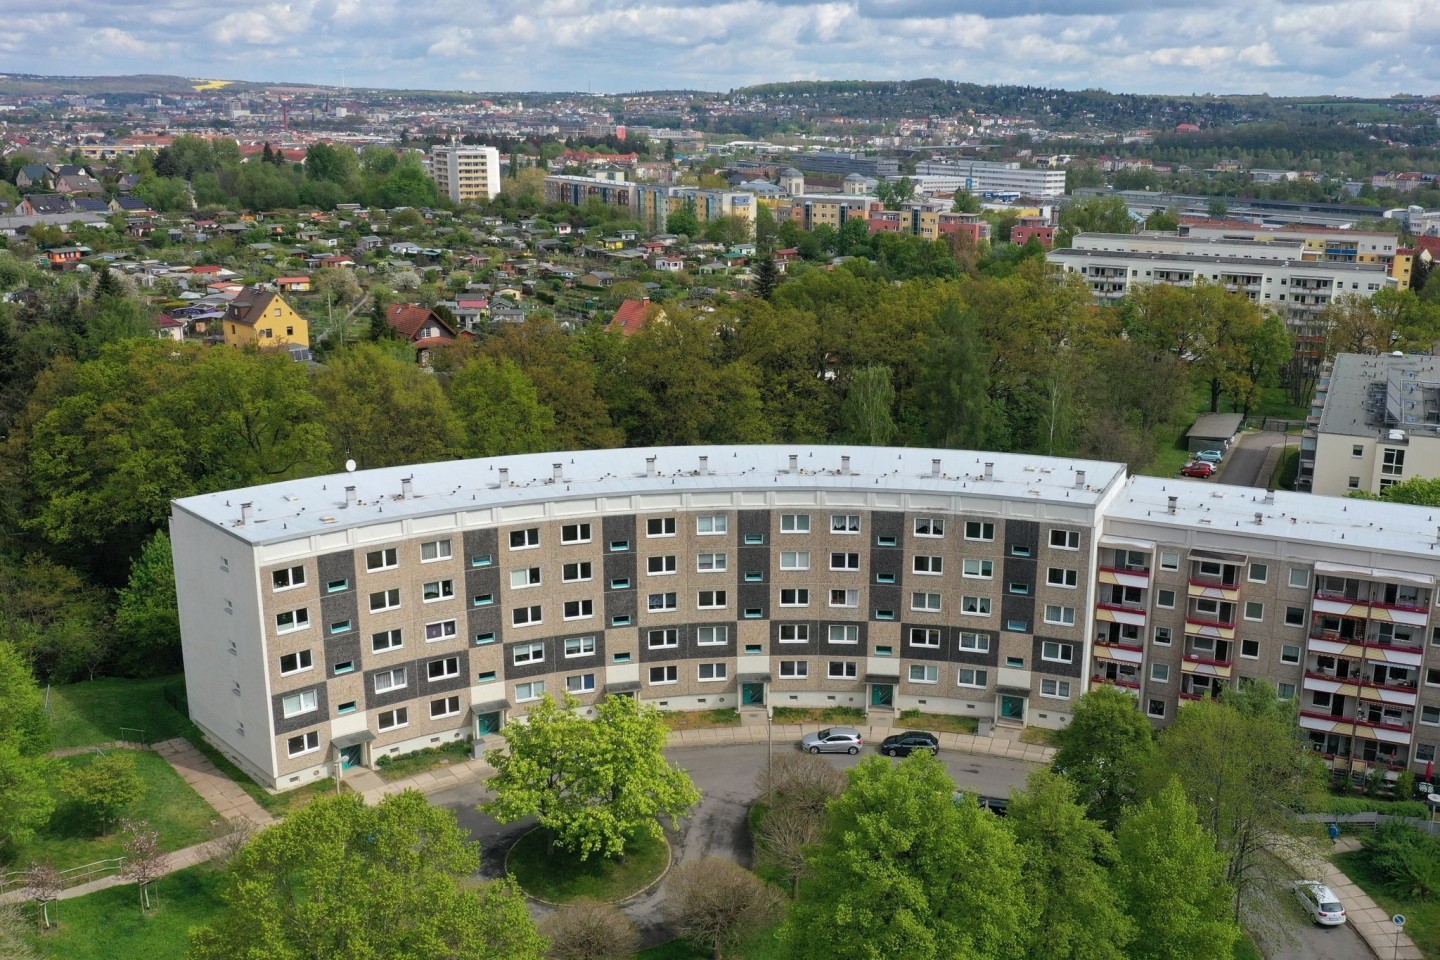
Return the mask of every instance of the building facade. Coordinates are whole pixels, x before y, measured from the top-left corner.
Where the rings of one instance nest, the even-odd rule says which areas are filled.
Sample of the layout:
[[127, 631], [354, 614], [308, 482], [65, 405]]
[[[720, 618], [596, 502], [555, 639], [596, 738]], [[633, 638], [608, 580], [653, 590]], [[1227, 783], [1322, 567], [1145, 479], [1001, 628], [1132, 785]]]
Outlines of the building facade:
[[1119, 464], [961, 451], [779, 446], [590, 451], [420, 465], [290, 481], [175, 501], [171, 523], [191, 717], [224, 752], [260, 781], [285, 789], [396, 753], [494, 733], [548, 695], [574, 694], [587, 711], [603, 695], [633, 695], [668, 710], [838, 705], [887, 716], [913, 708], [1014, 725], [1064, 726], [1078, 697], [1097, 682], [1127, 689], [1157, 725], [1171, 721], [1184, 702], [1257, 681], [1302, 700], [1302, 725], [1333, 765], [1424, 770], [1440, 740], [1440, 653], [1431, 654], [1436, 527], [1420, 508], [1289, 494], [1131, 476]]
[[563, 175], [553, 175], [545, 177], [544, 184], [545, 199], [547, 203], [561, 203], [582, 207], [593, 200], [635, 214], [637, 184], [620, 179]]
[[455, 203], [483, 202], [496, 196], [501, 190], [500, 155], [496, 147], [450, 144], [433, 146], [429, 159], [429, 169], [439, 191]]
[[1051, 169], [1022, 169], [1018, 162], [988, 161], [962, 159], [947, 161], [923, 161], [916, 164], [916, 185], [923, 189], [948, 191], [963, 190], [977, 196], [1017, 195], [1021, 197], [1044, 198], [1058, 198], [1065, 194], [1066, 172], [1063, 168]]
[[227, 306], [221, 321], [224, 341], [227, 346], [271, 349], [293, 345], [309, 347], [307, 320], [285, 301], [281, 294], [246, 286]]

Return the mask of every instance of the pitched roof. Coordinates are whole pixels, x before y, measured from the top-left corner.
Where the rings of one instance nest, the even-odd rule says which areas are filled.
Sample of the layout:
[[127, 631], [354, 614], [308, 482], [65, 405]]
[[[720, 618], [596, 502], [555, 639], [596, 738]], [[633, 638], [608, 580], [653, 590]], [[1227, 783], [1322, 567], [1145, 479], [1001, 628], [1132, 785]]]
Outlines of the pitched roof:
[[231, 321], [253, 326], [256, 321], [263, 318], [272, 301], [279, 299], [277, 294], [248, 286], [242, 288], [226, 309], [225, 319]]
[[627, 336], [633, 335], [643, 329], [651, 304], [650, 299], [624, 299], [607, 328], [617, 330]]
[[387, 319], [392, 329], [407, 339], [416, 341], [422, 330], [432, 322], [449, 336], [440, 335], [447, 340], [455, 338], [455, 331], [431, 309], [417, 304], [391, 304], [387, 310]]

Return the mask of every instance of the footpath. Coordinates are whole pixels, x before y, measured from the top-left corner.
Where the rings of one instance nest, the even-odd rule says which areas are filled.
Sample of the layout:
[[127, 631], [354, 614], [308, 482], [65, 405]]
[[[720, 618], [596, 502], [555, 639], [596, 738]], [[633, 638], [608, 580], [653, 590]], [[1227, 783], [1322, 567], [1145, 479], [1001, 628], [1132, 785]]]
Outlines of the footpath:
[[[1344, 905], [1349, 924], [1379, 960], [1424, 960], [1424, 955], [1410, 937], [1395, 927], [1390, 913], [1379, 906], [1316, 848], [1296, 843], [1278, 848], [1275, 854], [1300, 877], [1319, 881], [1330, 888]], [[1353, 837], [1340, 837], [1332, 848], [1336, 852], [1349, 852], [1360, 849], [1360, 841]]]

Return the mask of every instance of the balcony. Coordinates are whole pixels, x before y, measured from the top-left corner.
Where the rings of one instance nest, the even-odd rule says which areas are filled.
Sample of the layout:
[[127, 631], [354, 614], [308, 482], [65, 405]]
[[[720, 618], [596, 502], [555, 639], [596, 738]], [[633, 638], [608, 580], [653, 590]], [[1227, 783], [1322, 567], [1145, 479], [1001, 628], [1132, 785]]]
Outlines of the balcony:
[[1108, 641], [1102, 638], [1097, 638], [1093, 648], [1093, 654], [1098, 660], [1134, 664], [1140, 664], [1143, 659], [1143, 646], [1112, 641]]
[[1145, 589], [1149, 587], [1151, 580], [1149, 568], [1129, 567], [1112, 567], [1100, 566], [1098, 570], [1097, 580], [1100, 584]]
[[1119, 678], [1112, 678], [1102, 675], [1096, 675], [1091, 677], [1091, 683], [1094, 685], [1106, 684], [1129, 690], [1136, 691], [1140, 690], [1140, 685], [1138, 681]]
[[1358, 718], [1339, 716], [1323, 712], [1301, 710], [1299, 722], [1300, 728], [1324, 733], [1349, 736], [1386, 743], [1407, 745], [1411, 744], [1412, 730], [1411, 725], [1369, 721]]
[[1239, 582], [1226, 582], [1222, 580], [1196, 577], [1192, 577], [1188, 579], [1187, 596], [1193, 599], [1198, 598], [1210, 599], [1231, 602], [1237, 602], [1239, 598]]
[[1143, 606], [1136, 604], [1125, 604], [1105, 602], [1096, 602], [1096, 620], [1102, 622], [1111, 622], [1140, 627], [1144, 627], [1147, 622], [1147, 616]]
[[1182, 659], [1182, 673], [1213, 677], [1224, 679], [1229, 679], [1232, 673], [1233, 665], [1231, 661], [1213, 659], [1191, 654], [1185, 654]]
[[1226, 640], [1233, 640], [1235, 636], [1235, 625], [1233, 620], [1229, 621], [1192, 616], [1187, 616], [1185, 623], [1185, 636], [1194, 636], [1210, 637]]

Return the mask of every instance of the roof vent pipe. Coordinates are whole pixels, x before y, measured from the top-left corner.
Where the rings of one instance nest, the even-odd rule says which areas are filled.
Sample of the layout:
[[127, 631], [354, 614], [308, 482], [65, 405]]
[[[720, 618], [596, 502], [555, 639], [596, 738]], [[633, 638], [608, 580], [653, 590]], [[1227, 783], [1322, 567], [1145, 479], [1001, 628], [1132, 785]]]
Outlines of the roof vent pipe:
[[247, 523], [252, 519], [253, 513], [253, 503], [244, 501], [241, 505], [241, 523]]
[[402, 499], [407, 500], [411, 499], [413, 492], [413, 487], [412, 478], [402, 478], [401, 482], [402, 492]]
[[708, 475], [708, 455], [701, 455], [699, 458], [699, 475], [704, 476]]
[[984, 477], [987, 479], [993, 479], [994, 473], [994, 463], [986, 461], [984, 465]]
[[563, 482], [563, 463], [555, 463], [552, 465], [553, 477], [554, 482], [558, 483]]
[[1075, 489], [1085, 489], [1086, 472], [1085, 470], [1077, 470], [1075, 476]]
[[851, 457], [848, 455], [842, 455], [841, 460], [841, 474], [846, 476], [850, 475], [850, 465]]
[[798, 454], [791, 454], [788, 459], [789, 461], [789, 466], [788, 468], [789, 472], [794, 473], [798, 472]]
[[1168, 497], [1168, 513], [1171, 515], [1175, 515], [1177, 511], [1178, 496], [1172, 495]]
[[941, 458], [932, 458], [931, 463], [931, 478], [935, 479], [939, 479], [941, 475]]
[[355, 485], [348, 485], [345, 488], [347, 506], [354, 506], [357, 502], [357, 491]]
[[647, 477], [652, 477], [656, 476], [656, 456], [651, 455], [646, 458], [646, 473]]
[[509, 485], [509, 471], [508, 467], [502, 467], [498, 469], [499, 479], [499, 485], [503, 488]]

